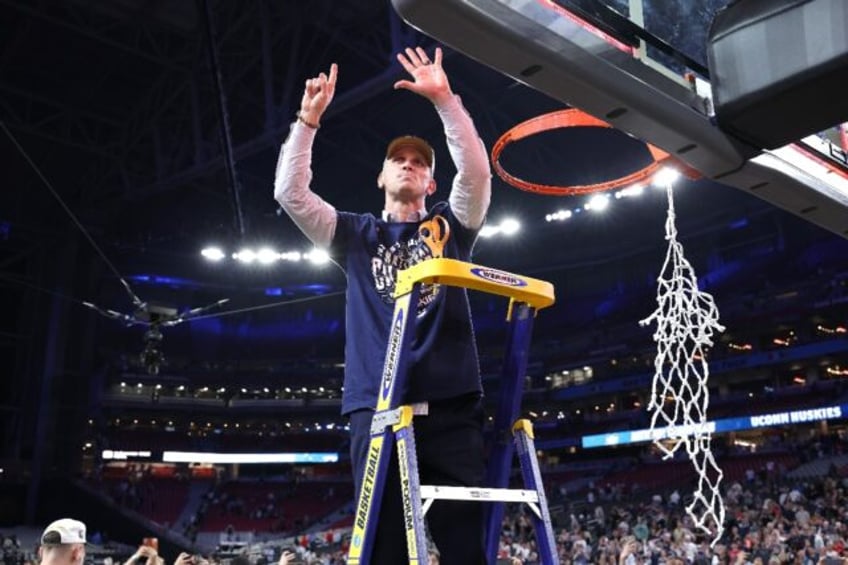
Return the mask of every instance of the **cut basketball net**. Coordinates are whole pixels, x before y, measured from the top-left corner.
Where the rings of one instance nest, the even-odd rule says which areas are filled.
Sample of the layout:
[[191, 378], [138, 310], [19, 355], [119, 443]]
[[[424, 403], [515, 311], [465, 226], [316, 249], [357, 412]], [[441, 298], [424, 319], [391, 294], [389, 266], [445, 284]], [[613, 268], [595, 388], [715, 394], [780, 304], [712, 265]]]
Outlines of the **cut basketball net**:
[[623, 177], [587, 185], [565, 186], [543, 184], [524, 180], [508, 173], [500, 163], [500, 157], [507, 145], [542, 132], [559, 128], [580, 127], [612, 128], [610, 124], [576, 109], [567, 109], [542, 115], [518, 124], [501, 136], [493, 146], [491, 158], [494, 170], [505, 182], [522, 190], [546, 195], [567, 196], [587, 194], [635, 185], [651, 179], [665, 185], [668, 198], [668, 213], [666, 223], [667, 255], [658, 281], [657, 308], [653, 314], [639, 323], [644, 326], [656, 321], [657, 328], [654, 334], [657, 351], [649, 412], [652, 412], [651, 437], [666, 459], [672, 458], [680, 448], [684, 447], [695, 469], [698, 479], [693, 501], [686, 509], [697, 528], [713, 536], [712, 545], [717, 543], [724, 531], [725, 508], [719, 489], [723, 474], [716, 462], [711, 450], [712, 427], [707, 420], [709, 371], [706, 359], [706, 349], [711, 346], [713, 332], [725, 330], [718, 322], [719, 313], [711, 295], [698, 289], [695, 271], [684, 256], [682, 246], [677, 240], [672, 189], [673, 180], [660, 181], [658, 173], [669, 164], [691, 179], [700, 178], [699, 173], [681, 163], [661, 149], [648, 144], [651, 162], [643, 168]]
[[658, 281], [657, 308], [649, 317], [639, 322], [643, 327], [656, 322], [656, 330], [653, 335], [657, 348], [651, 398], [648, 409], [651, 414], [651, 437], [666, 459], [672, 458], [680, 448], [684, 447], [695, 469], [698, 481], [693, 500], [686, 508], [696, 527], [713, 536], [712, 545], [716, 544], [723, 534], [725, 508], [719, 489], [723, 474], [711, 451], [712, 427], [706, 418], [709, 402], [707, 348], [713, 345], [712, 334], [725, 328], [718, 323], [719, 313], [711, 294], [699, 290], [695, 272], [683, 253], [683, 248], [677, 237], [672, 185], [673, 181], [665, 182], [668, 200], [668, 212], [666, 222], [667, 253]]

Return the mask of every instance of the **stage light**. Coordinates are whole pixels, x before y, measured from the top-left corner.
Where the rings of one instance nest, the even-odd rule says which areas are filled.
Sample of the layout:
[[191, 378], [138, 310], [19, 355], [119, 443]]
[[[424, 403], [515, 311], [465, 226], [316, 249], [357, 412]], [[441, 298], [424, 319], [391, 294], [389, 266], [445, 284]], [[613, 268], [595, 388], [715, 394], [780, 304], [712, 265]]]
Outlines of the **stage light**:
[[589, 199], [585, 206], [586, 209], [598, 212], [604, 211], [609, 205], [609, 197], [604, 194], [596, 194]]
[[293, 262], [298, 262], [305, 257], [299, 252], [297, 251], [292, 251], [288, 252], [280, 253], [280, 258], [283, 260]]
[[663, 188], [675, 182], [680, 177], [680, 173], [676, 169], [669, 167], [664, 167], [653, 177], [652, 184], [656, 187]]
[[499, 232], [500, 228], [496, 226], [484, 225], [481, 229], [479, 233], [479, 237], [484, 238], [489, 238], [493, 236]]
[[319, 265], [327, 264], [330, 260], [330, 256], [326, 251], [321, 249], [316, 248], [305, 255], [307, 259], [314, 264]]
[[512, 236], [520, 230], [521, 225], [516, 219], [512, 218], [506, 218], [501, 221], [500, 226], [500, 232], [507, 236]]
[[209, 247], [205, 248], [201, 251], [201, 255], [208, 260], [215, 262], [222, 260], [225, 256], [223, 250], [218, 247], [214, 246]]
[[497, 225], [493, 225], [487, 224], [482, 227], [479, 233], [479, 237], [484, 238], [489, 238], [501, 233], [506, 236], [512, 236], [520, 230], [521, 226], [520, 222], [513, 218], [505, 218]]
[[638, 184], [623, 189], [615, 193], [615, 197], [616, 199], [641, 196], [644, 192], [644, 187]]
[[256, 254], [253, 250], [248, 248], [245, 248], [236, 253], [233, 254], [233, 258], [244, 263], [249, 264], [256, 260]]
[[260, 264], [268, 265], [276, 261], [280, 258], [279, 254], [270, 248], [264, 247], [259, 250], [256, 254], [256, 258]]

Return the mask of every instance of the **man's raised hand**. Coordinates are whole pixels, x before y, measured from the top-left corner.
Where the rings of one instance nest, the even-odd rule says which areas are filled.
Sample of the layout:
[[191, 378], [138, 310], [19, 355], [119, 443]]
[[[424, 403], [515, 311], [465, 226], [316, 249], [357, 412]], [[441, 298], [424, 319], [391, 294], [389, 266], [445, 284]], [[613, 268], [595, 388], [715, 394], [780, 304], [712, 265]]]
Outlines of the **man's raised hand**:
[[306, 81], [299, 114], [299, 119], [307, 125], [317, 128], [320, 124], [320, 120], [325, 110], [332, 100], [334, 96], [338, 72], [338, 68], [337, 64], [333, 63], [330, 68], [329, 75], [322, 72], [316, 77], [308, 79]]
[[453, 95], [447, 76], [442, 68], [442, 49], [437, 47], [435, 51], [434, 59], [431, 61], [424, 49], [418, 47], [414, 49], [406, 48], [404, 53], [398, 53], [397, 59], [414, 80], [400, 80], [394, 84], [394, 89], [406, 89], [425, 97], [435, 104], [445, 101]]

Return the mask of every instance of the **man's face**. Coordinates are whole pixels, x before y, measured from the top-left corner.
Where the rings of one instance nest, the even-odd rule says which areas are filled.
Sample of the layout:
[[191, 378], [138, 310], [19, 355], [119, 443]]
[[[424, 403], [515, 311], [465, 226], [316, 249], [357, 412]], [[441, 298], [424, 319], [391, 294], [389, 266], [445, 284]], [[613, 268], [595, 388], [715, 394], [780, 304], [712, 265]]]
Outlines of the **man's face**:
[[431, 170], [423, 155], [411, 147], [400, 147], [389, 157], [384, 162], [383, 168], [378, 178], [378, 184], [391, 196], [400, 200], [411, 201], [430, 194], [435, 190], [435, 183], [432, 177]]

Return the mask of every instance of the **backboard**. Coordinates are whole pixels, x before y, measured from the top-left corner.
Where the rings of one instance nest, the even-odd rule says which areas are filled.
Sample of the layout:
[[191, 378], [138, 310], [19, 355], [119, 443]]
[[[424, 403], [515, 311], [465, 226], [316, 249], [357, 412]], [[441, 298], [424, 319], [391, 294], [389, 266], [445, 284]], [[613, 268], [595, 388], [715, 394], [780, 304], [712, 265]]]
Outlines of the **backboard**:
[[762, 149], [723, 131], [716, 124], [706, 53], [707, 32], [715, 14], [727, 4], [727, 0], [487, 0], [392, 0], [397, 11], [407, 22], [445, 44], [521, 82], [571, 106], [577, 107], [629, 134], [660, 147], [711, 179], [743, 190], [844, 237], [848, 237], [848, 164], [837, 124], [827, 132], [811, 132], [809, 136], [773, 150]]

